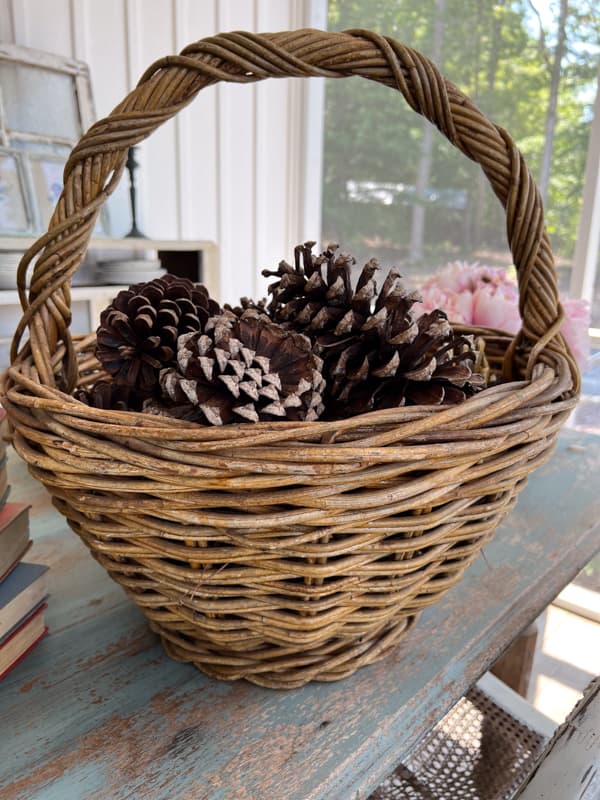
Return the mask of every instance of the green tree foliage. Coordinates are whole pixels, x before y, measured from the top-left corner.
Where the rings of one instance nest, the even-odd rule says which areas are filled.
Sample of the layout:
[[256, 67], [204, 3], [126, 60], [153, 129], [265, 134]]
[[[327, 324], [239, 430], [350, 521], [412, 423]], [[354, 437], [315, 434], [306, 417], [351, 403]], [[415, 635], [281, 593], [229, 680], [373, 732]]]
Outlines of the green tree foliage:
[[[355, 78], [328, 82], [326, 96], [323, 215], [323, 234], [363, 257], [374, 253], [407, 265], [412, 204], [426, 204], [425, 268], [457, 257], [507, 260], [503, 211], [476, 164], [472, 164], [439, 135], [435, 137], [430, 190], [425, 197], [416, 197], [414, 190], [424, 123], [406, 105], [400, 95], [371, 82]], [[516, 141], [535, 176], [540, 168], [559, 3], [542, 0], [447, 0], [440, 68], [445, 77], [465, 91], [493, 121], [507, 129]], [[591, 111], [597, 79], [600, 27], [593, 0], [570, 0], [566, 31], [567, 47], [561, 66], [558, 108], [548, 194], [547, 223], [556, 251], [562, 259], [572, 258], [578, 221]], [[334, 30], [369, 28], [399, 40], [430, 56], [436, 0], [329, 0], [329, 25]], [[384, 191], [360, 203], [349, 196], [348, 181], [404, 186], [404, 191]], [[432, 200], [433, 191], [439, 190], [439, 201]], [[452, 207], [465, 200], [467, 207]]]

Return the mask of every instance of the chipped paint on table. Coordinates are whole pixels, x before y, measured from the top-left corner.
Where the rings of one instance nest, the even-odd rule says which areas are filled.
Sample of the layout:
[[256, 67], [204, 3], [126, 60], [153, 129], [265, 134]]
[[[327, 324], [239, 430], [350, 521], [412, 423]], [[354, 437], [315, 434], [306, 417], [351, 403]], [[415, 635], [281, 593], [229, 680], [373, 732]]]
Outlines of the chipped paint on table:
[[15, 499], [32, 503], [33, 558], [50, 564], [49, 636], [0, 684], [0, 797], [4, 800], [284, 800], [363, 800], [517, 635], [526, 627], [600, 548], [600, 494], [597, 477], [600, 460], [600, 438], [566, 431], [552, 460], [532, 476], [515, 509], [502, 524], [480, 558], [438, 604], [425, 611], [413, 632], [403, 641], [395, 655], [340, 682], [277, 692], [242, 683], [220, 683], [166, 657], [137, 609], [92, 558], [14, 456], [8, 466]]

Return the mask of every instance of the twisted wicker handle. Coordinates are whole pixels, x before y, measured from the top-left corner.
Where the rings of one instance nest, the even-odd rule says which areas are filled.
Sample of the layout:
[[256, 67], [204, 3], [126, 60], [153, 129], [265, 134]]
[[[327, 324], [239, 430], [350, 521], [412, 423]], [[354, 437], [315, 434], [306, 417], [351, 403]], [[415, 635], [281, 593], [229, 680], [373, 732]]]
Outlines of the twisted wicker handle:
[[[539, 360], [559, 371], [559, 362], [567, 359], [576, 389], [579, 381], [578, 370], [559, 330], [563, 319], [551, 249], [544, 227], [542, 203], [531, 174], [510, 135], [489, 121], [464, 94], [442, 77], [433, 63], [417, 52], [389, 38], [362, 29], [340, 33], [306, 30], [263, 34], [233, 32], [204, 39], [185, 48], [180, 55], [166, 57], [154, 63], [142, 77], [137, 87], [104, 119], [94, 124], [74, 148], [65, 167], [64, 188], [46, 233], [26, 253], [18, 270], [18, 287], [24, 314], [13, 340], [12, 360], [31, 352], [42, 383], [52, 387], [58, 382], [69, 392], [77, 381], [77, 362], [70, 335], [70, 279], [82, 262], [99, 208], [114, 189], [124, 168], [129, 146], [136, 145], [193, 99], [199, 90], [220, 80], [247, 84], [270, 77], [342, 77], [358, 75], [399, 90], [413, 110], [429, 119], [465, 155], [480, 164], [506, 211], [508, 238], [518, 274], [522, 328], [507, 354], [508, 372], [530, 375]], [[28, 298], [25, 287], [27, 266], [37, 257]], [[26, 327], [30, 327], [30, 341], [18, 356], [19, 343]], [[61, 365], [53, 358], [61, 341], [66, 345]]]

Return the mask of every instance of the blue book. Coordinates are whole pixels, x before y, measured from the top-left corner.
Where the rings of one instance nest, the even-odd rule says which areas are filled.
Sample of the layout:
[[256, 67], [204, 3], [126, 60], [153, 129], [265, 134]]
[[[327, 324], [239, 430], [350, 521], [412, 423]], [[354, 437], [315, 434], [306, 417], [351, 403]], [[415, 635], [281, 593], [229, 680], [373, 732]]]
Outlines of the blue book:
[[47, 595], [47, 574], [48, 567], [44, 565], [20, 562], [0, 585], [0, 642], [31, 613], [33, 609], [40, 605]]

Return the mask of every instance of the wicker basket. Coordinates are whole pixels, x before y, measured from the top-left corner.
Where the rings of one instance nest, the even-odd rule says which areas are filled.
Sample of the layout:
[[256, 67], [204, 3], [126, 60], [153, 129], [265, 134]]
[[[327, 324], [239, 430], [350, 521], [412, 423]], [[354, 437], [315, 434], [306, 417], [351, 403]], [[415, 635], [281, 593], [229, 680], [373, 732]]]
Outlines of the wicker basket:
[[[205, 39], [151, 65], [134, 91], [105, 119], [92, 126], [71, 153], [65, 171], [65, 187], [46, 234], [33, 245], [21, 262], [17, 279], [24, 313], [13, 343], [12, 366], [3, 376], [0, 393], [14, 430], [14, 446], [96, 558], [142, 609], [170, 655], [224, 680], [244, 678], [267, 687], [293, 688], [312, 680], [337, 680], [389, 654], [424, 609], [455, 584], [515, 501], [530, 472], [550, 456], [559, 429], [577, 400], [578, 370], [559, 331], [563, 317], [540, 198], [524, 160], [508, 134], [491, 122], [423, 56], [395, 41], [367, 31], [339, 33], [301, 30], [268, 34], [230, 33]], [[483, 330], [492, 367], [505, 380], [456, 407], [401, 407], [334, 422], [233, 425], [218, 429], [148, 415], [91, 409], [70, 396], [75, 386], [97, 378], [93, 336], [75, 341], [70, 334], [70, 280], [84, 256], [98, 210], [120, 179], [129, 146], [139, 142], [189, 102], [201, 88], [221, 80], [246, 83], [270, 77], [350, 76], [359, 75], [399, 90], [413, 109], [431, 120], [459, 150], [480, 164], [506, 210], [508, 236], [519, 277], [522, 330], [513, 340], [497, 331]], [[27, 267], [35, 262], [30, 291], [25, 290]], [[19, 350], [26, 328], [30, 339]]]

